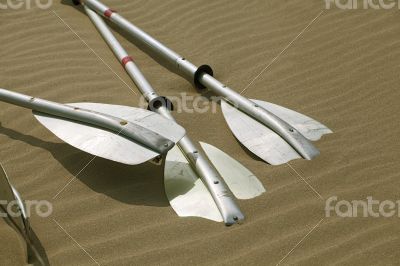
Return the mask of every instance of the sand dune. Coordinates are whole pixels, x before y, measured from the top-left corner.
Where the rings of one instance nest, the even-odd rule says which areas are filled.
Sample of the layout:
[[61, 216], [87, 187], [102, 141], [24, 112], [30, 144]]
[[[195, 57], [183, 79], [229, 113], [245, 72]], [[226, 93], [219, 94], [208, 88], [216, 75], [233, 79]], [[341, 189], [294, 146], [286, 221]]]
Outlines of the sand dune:
[[[289, 165], [272, 167], [250, 156], [233, 137], [221, 114], [177, 114], [177, 119], [194, 139], [205, 141], [222, 149], [254, 172], [268, 191], [256, 199], [239, 202], [247, 217], [246, 223], [228, 228], [221, 224], [195, 218], [178, 218], [169, 206], [163, 187], [163, 169], [149, 164], [134, 167], [122, 165], [96, 158], [61, 194], [53, 197], [93, 158], [65, 144], [39, 125], [29, 111], [0, 102], [0, 160], [15, 185], [25, 199], [44, 199], [54, 203], [54, 212], [50, 219], [31, 217], [32, 226], [41, 241], [51, 265], [95, 265], [94, 261], [64, 232], [61, 226], [101, 265], [215, 265], [287, 265], [396, 265], [400, 260], [398, 218], [325, 218], [325, 200], [334, 195], [347, 200], [361, 200], [369, 196], [382, 200], [398, 200], [400, 180], [398, 115], [400, 111], [398, 82], [400, 21], [397, 10], [362, 10], [354, 11], [326, 10], [286, 50], [282, 51], [324, 8], [323, 1], [241, 1], [191, 1], [175, 0], [105, 1], [127, 18], [195, 63], [207, 63], [213, 66], [217, 77], [240, 92], [273, 60], [273, 64], [244, 92], [247, 97], [269, 101], [304, 113], [328, 125], [336, 133], [325, 137], [316, 144], [323, 154], [313, 161], [296, 160]], [[0, 87], [60, 102], [101, 102], [126, 105], [138, 105], [137, 90], [81, 9], [72, 6], [66, 1], [55, 1], [50, 10], [0, 10]], [[163, 95], [178, 96], [180, 92], [198, 95], [189, 83], [165, 70], [132, 44], [122, 32], [117, 31], [118, 38], [136, 60], [149, 80]], [[0, 265], [23, 265], [22, 253], [16, 235], [0, 220], [1, 248]], [[128, 85], [124, 84], [57, 16], [61, 17]], [[303, 177], [315, 190], [311, 189], [299, 176]]]

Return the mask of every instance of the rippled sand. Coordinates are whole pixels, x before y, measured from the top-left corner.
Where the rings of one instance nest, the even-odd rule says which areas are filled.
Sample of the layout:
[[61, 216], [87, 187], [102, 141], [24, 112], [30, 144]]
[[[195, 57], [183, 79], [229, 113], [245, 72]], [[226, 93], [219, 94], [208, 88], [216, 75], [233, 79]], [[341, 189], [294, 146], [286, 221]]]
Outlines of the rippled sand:
[[[221, 112], [200, 114], [176, 114], [177, 119], [194, 139], [208, 142], [224, 150], [255, 173], [267, 189], [267, 193], [255, 199], [239, 202], [248, 219], [244, 224], [227, 228], [222, 224], [195, 218], [178, 218], [170, 207], [163, 188], [163, 169], [149, 164], [134, 167], [117, 164], [97, 158], [55, 198], [53, 197], [93, 158], [59, 141], [38, 123], [28, 110], [0, 103], [0, 159], [15, 186], [26, 199], [45, 199], [54, 203], [54, 213], [48, 220], [33, 216], [31, 221], [52, 265], [116, 265], [186, 265], [190, 264], [263, 265], [289, 264], [298, 265], [396, 265], [399, 261], [399, 218], [325, 218], [325, 199], [336, 195], [339, 199], [360, 200], [370, 196], [380, 200], [399, 200], [399, 98], [400, 20], [397, 9], [385, 11], [365, 10], [354, 11], [326, 10], [322, 1], [243, 0], [193, 1], [175, 0], [105, 1], [127, 18], [196, 64], [208, 63], [212, 65], [218, 78], [240, 92], [266, 67], [265, 72], [244, 92], [247, 97], [265, 100], [302, 112], [326, 124], [335, 132], [316, 143], [323, 154], [313, 161], [296, 160], [289, 165], [273, 167], [253, 158], [234, 138], [224, 121]], [[50, 10], [0, 10], [0, 87], [64, 103], [86, 101], [137, 106], [139, 100], [138, 91], [81, 9], [57, 0]], [[161, 67], [136, 47], [120, 32], [118, 37], [161, 95], [177, 96], [182, 92], [192, 95], [198, 95], [190, 84]], [[16, 235], [4, 222], [0, 220], [1, 248], [0, 255], [1, 265], [19, 265], [23, 263], [21, 246]], [[96, 55], [62, 22], [60, 18], [83, 39]], [[60, 226], [90, 254], [92, 259], [62, 230]], [[108, 67], [125, 81], [126, 86]]]

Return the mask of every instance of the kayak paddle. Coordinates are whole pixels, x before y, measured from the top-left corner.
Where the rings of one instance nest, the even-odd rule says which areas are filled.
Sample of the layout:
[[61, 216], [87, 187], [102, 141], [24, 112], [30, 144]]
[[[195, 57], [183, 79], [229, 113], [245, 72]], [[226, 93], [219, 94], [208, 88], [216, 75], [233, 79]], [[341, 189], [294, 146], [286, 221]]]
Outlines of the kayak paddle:
[[207, 88], [215, 94], [223, 97], [221, 104], [225, 120], [236, 138], [250, 151], [268, 163], [275, 165], [282, 164], [297, 158], [302, 158], [310, 160], [319, 155], [319, 151], [311, 142], [318, 140], [325, 134], [332, 133], [327, 127], [311, 118], [281, 106], [258, 100], [251, 100], [236, 92], [214, 78], [212, 69], [209, 65], [196, 66], [152, 37], [111, 9], [97, 0], [72, 0], [76, 4], [83, 4], [115, 24], [129, 34], [132, 38], [138, 44], [158, 62], [173, 72], [183, 77], [193, 84], [200, 90]]
[[[206, 157], [194, 144], [186, 134], [177, 144], [177, 147], [168, 152], [166, 160], [164, 180], [166, 193], [172, 207], [179, 216], [197, 216], [216, 221], [224, 221], [227, 226], [243, 220], [244, 216], [235, 201], [235, 197], [241, 199], [249, 199], [262, 194], [265, 190], [259, 180], [248, 170], [235, 160], [211, 145], [204, 143], [200, 144], [212, 162], [212, 164]], [[132, 59], [114, 36], [101, 17], [88, 7], [84, 6], [85, 11], [128, 74], [132, 79], [148, 102], [150, 109], [175, 122], [171, 114], [171, 104], [167, 98], [158, 95]]]

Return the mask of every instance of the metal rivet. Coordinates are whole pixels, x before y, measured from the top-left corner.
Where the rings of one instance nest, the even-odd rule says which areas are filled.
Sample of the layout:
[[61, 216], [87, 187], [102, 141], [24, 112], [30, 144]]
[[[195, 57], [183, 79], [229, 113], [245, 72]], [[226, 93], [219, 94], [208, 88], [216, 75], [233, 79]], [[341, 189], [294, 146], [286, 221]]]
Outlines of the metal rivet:
[[238, 221], [238, 217], [236, 215], [235, 217], [234, 215], [233, 220]]
[[289, 130], [290, 132], [294, 132], [294, 129], [290, 128]]
[[167, 143], [165, 143], [164, 146], [167, 147], [170, 145]]
[[258, 108], [259, 106], [260, 105], [256, 104], [253, 106]]
[[128, 124], [128, 122], [126, 121], [121, 121], [120, 124], [123, 125], [123, 126]]

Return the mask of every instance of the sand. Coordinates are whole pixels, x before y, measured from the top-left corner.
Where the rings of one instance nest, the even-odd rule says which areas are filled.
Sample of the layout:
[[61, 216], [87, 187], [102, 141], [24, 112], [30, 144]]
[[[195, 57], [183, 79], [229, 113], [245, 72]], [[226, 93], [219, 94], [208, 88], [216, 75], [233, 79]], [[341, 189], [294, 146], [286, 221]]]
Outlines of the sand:
[[[399, 100], [400, 19], [397, 10], [326, 10], [323, 1], [284, 1], [280, 0], [258, 1], [187, 1], [181, 0], [125, 1], [106, 1], [127, 18], [197, 64], [207, 63], [213, 66], [218, 78], [240, 92], [267, 66], [266, 71], [245, 91], [247, 97], [265, 100], [302, 112], [328, 125], [335, 133], [325, 137], [316, 144], [323, 154], [313, 161], [297, 160], [288, 165], [272, 166], [254, 158], [235, 140], [224, 121], [221, 112], [200, 114], [177, 113], [177, 119], [195, 140], [205, 141], [222, 149], [251, 170], [267, 189], [267, 193], [255, 199], [239, 202], [247, 218], [243, 224], [231, 227], [199, 218], [179, 218], [170, 207], [163, 189], [163, 169], [152, 165], [126, 166], [97, 158], [55, 198], [56, 194], [93, 158], [63, 143], [39, 124], [28, 110], [0, 102], [0, 159], [15, 186], [26, 199], [48, 200], [54, 204], [54, 212], [49, 218], [31, 217], [32, 226], [41, 241], [51, 265], [132, 265], [287, 265], [396, 265], [399, 261], [399, 218], [345, 218], [325, 216], [325, 200], [332, 196], [349, 201], [364, 200], [369, 196], [379, 200], [398, 200], [400, 180], [398, 115], [400, 111]], [[129, 89], [137, 90], [81, 9], [72, 7], [69, 2], [56, 0], [50, 10], [36, 9], [0, 10], [0, 87], [64, 103], [87, 101], [136, 106], [140, 98]], [[188, 82], [165, 70], [118, 33], [117, 37], [135, 59], [153, 85], [162, 95], [177, 96], [182, 92], [198, 95]], [[1, 242], [0, 265], [23, 265], [22, 248], [15, 233], [1, 220], [0, 225]], [[127, 87], [60, 19], [64, 20], [128, 85]], [[307, 25], [320, 14], [306, 30]]]

